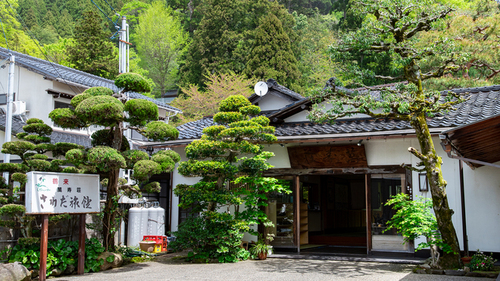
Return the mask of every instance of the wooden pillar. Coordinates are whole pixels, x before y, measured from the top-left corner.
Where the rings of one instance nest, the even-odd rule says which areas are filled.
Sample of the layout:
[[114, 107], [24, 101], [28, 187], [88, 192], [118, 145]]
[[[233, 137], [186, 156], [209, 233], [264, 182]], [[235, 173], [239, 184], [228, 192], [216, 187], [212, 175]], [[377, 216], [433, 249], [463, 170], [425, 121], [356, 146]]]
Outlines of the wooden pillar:
[[297, 247], [297, 253], [300, 253], [300, 179], [298, 175], [294, 175], [294, 188], [293, 192], [294, 198], [293, 206], [294, 212], [294, 235], [295, 243]]
[[40, 247], [40, 260], [39, 279], [41, 281], [45, 281], [46, 279], [47, 267], [47, 256], [48, 234], [48, 214], [43, 214], [42, 216], [41, 214], [42, 222], [41, 242]]
[[85, 224], [85, 220], [86, 214], [80, 214], [79, 227], [79, 239], [78, 260], [77, 275], [82, 275], [84, 274], [85, 254], [85, 241], [86, 235]]
[[371, 175], [369, 174], [365, 174], [365, 186], [366, 216], [366, 220], [367, 242], [367, 254], [371, 254], [372, 244], [372, 217], [371, 213], [372, 209], [371, 202]]
[[467, 235], [466, 214], [465, 197], [464, 176], [463, 168], [463, 164], [462, 160], [459, 160], [460, 180], [461, 203], [462, 217], [462, 226], [463, 236], [464, 254], [465, 256], [469, 256], [468, 236]]

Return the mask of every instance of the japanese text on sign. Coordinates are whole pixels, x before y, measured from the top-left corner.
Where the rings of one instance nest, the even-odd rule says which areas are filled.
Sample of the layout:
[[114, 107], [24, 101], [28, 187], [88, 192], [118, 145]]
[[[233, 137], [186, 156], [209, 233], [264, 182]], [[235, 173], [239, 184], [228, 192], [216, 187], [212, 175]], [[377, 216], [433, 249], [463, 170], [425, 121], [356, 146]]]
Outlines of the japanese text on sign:
[[100, 211], [99, 198], [99, 175], [90, 175], [61, 173], [39, 172], [31, 172], [27, 174], [28, 176], [28, 182], [26, 188], [26, 208], [28, 214], [47, 213], [91, 213]]

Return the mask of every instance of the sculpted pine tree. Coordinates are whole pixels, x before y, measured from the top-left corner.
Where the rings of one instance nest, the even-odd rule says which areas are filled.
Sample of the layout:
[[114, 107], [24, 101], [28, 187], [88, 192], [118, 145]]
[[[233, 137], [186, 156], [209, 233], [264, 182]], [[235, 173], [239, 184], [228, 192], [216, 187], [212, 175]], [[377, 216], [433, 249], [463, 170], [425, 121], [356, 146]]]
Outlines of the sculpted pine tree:
[[[103, 87], [96, 87], [88, 89], [72, 98], [71, 104], [75, 109], [65, 108], [54, 109], [49, 115], [54, 123], [64, 128], [84, 128], [94, 124], [105, 128], [92, 134], [92, 149], [72, 149], [66, 153], [66, 159], [76, 166], [70, 168], [76, 173], [98, 173], [107, 185], [107, 197], [104, 210], [103, 227], [103, 245], [107, 249], [114, 246], [113, 234], [119, 222], [117, 204], [119, 192], [140, 194], [141, 190], [148, 192], [160, 192], [160, 184], [156, 182], [147, 183], [151, 175], [158, 174], [171, 171], [180, 158], [178, 154], [172, 151], [159, 151], [151, 157], [145, 152], [130, 149], [128, 141], [123, 135], [125, 127], [124, 122], [129, 123], [128, 128], [134, 129], [149, 139], [159, 141], [178, 138], [178, 131], [173, 127], [161, 121], [157, 121], [159, 116], [157, 105], [150, 101], [141, 99], [127, 99], [126, 92], [149, 92], [151, 88], [147, 81], [140, 75], [132, 73], [123, 73], [116, 78], [115, 84], [121, 91], [115, 94], [111, 89]], [[138, 186], [123, 184], [119, 182], [119, 169], [134, 169], [133, 176]]]
[[[260, 108], [251, 104], [245, 96], [235, 95], [227, 98], [220, 103], [220, 112], [214, 115], [214, 122], [217, 124], [204, 129], [202, 139], [194, 141], [186, 147], [186, 156], [189, 160], [180, 163], [178, 170], [181, 175], [189, 177], [201, 177], [200, 181], [193, 185], [178, 185], [175, 190], [175, 194], [181, 197], [180, 207], [186, 208], [193, 207], [195, 212], [200, 213], [200, 217], [194, 219], [198, 224], [193, 226], [192, 222], [181, 224], [177, 236], [177, 242], [186, 248], [193, 248], [194, 258], [207, 259], [217, 259], [221, 262], [231, 262], [247, 258], [249, 254], [240, 247], [243, 234], [252, 225], [263, 223], [269, 225], [270, 222], [260, 207], [266, 205], [266, 193], [273, 191], [284, 192], [283, 188], [278, 184], [276, 179], [263, 177], [262, 172], [272, 167], [267, 160], [275, 154], [263, 150], [263, 143], [275, 142], [274, 127], [269, 126], [269, 119], [264, 116], [257, 116], [260, 112]], [[240, 205], [246, 206], [240, 209]]]
[[273, 78], [288, 87], [293, 89], [297, 80], [299, 79], [300, 75], [297, 65], [297, 61], [291, 48], [290, 40], [288, 36], [284, 31], [281, 21], [274, 15], [270, 13], [263, 20], [261, 24], [256, 30], [255, 35], [254, 45], [249, 56], [244, 73], [249, 77], [254, 77], [264, 81], [270, 78]]
[[[382, 52], [389, 53], [400, 66], [403, 77], [377, 77], [385, 79], [403, 79], [408, 81], [408, 85], [399, 84], [393, 88], [385, 88], [380, 91], [380, 96], [348, 90], [335, 84], [332, 80], [329, 89], [317, 92], [310, 97], [316, 105], [309, 115], [313, 120], [321, 122], [334, 120], [339, 117], [348, 116], [359, 113], [367, 114], [375, 118], [393, 118], [409, 122], [415, 131], [420, 147], [420, 151], [410, 146], [409, 151], [421, 161], [418, 165], [422, 169], [412, 168], [426, 173], [429, 181], [434, 209], [440, 233], [444, 242], [452, 249], [440, 259], [440, 265], [445, 268], [455, 268], [461, 265], [459, 244], [452, 220], [453, 210], [449, 207], [446, 191], [446, 182], [443, 177], [441, 167], [442, 159], [437, 155], [427, 123], [426, 117], [452, 109], [453, 105], [465, 101], [462, 97], [450, 92], [444, 97], [438, 91], [423, 91], [422, 82], [428, 79], [441, 76], [447, 71], [455, 68], [454, 61], [456, 54], [446, 52], [444, 46], [451, 42], [444, 40], [435, 42], [422, 48], [416, 46], [416, 37], [419, 33], [431, 30], [438, 21], [444, 18], [451, 12], [450, 8], [429, 0], [418, 1], [410, 0], [384, 0], [380, 1], [370, 0], [359, 4], [359, 8], [368, 14], [360, 30], [346, 34], [332, 50], [334, 56], [341, 58], [348, 51], [362, 51], [368, 54], [374, 54]], [[441, 58], [441, 65], [433, 69], [421, 70], [421, 61], [428, 58]], [[320, 103], [329, 103], [332, 107], [327, 110]]]
[[[16, 136], [19, 140], [4, 143], [2, 147], [2, 153], [10, 154], [19, 157], [21, 163], [0, 163], [0, 173], [9, 172], [9, 178], [5, 179], [0, 176], [0, 215], [2, 216], [0, 220], [0, 226], [15, 229], [20, 229], [23, 237], [26, 238], [32, 237], [33, 223], [35, 217], [25, 215], [26, 210], [24, 202], [20, 196], [16, 195], [19, 191], [24, 192], [27, 179], [26, 172], [33, 171], [66, 172], [61, 166], [67, 163], [65, 160], [57, 159], [64, 155], [69, 149], [84, 148], [80, 145], [69, 143], [62, 143], [50, 144], [50, 136], [52, 133], [52, 128], [39, 119], [33, 118], [27, 120], [27, 125], [23, 126], [23, 132], [17, 134]], [[63, 218], [67, 218], [69, 215], [57, 215], [48, 217], [50, 222], [56, 222]], [[53, 159], [49, 162], [47, 152], [51, 152]], [[14, 182], [18, 182], [20, 186], [14, 188]]]

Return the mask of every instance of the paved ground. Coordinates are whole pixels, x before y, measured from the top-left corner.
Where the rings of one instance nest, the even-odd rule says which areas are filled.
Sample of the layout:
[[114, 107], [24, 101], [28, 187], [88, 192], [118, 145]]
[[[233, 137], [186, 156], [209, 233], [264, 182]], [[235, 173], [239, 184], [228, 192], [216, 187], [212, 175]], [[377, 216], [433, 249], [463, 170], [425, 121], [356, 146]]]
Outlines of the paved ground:
[[209, 280], [240, 281], [254, 280], [258, 281], [271, 280], [299, 280], [303, 281], [314, 280], [395, 280], [414, 281], [427, 280], [431, 281], [438, 280], [455, 280], [459, 281], [476, 280], [489, 280], [483, 278], [459, 277], [432, 275], [421, 275], [410, 273], [415, 265], [367, 262], [338, 261], [326, 260], [283, 259], [269, 258], [264, 261], [246, 261], [233, 264], [196, 264], [186, 263], [178, 259], [172, 259], [170, 255], [157, 258], [155, 261], [137, 264], [131, 264], [123, 267], [102, 272], [87, 274], [80, 276], [65, 276], [49, 280], [62, 281], [105, 281], [114, 280], [118, 281], [139, 280], [143, 281], [158, 280]]

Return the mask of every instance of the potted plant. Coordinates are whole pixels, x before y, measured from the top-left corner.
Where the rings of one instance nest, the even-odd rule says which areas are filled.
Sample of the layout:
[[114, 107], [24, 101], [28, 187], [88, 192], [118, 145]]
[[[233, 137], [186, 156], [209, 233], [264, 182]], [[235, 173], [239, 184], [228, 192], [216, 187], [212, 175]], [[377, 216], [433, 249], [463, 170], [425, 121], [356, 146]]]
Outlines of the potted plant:
[[259, 239], [251, 248], [250, 250], [251, 254], [257, 257], [261, 260], [265, 260], [267, 257], [268, 251], [270, 250], [270, 246], [266, 244], [264, 239]]
[[272, 247], [273, 246], [268, 245], [267, 241], [272, 241], [274, 237], [273, 236], [275, 235], [269, 234], [268, 235], [267, 239], [262, 238], [260, 234], [258, 241], [250, 248], [250, 252], [253, 256], [257, 257], [261, 260], [265, 260], [267, 257], [268, 253], [271, 253]]

